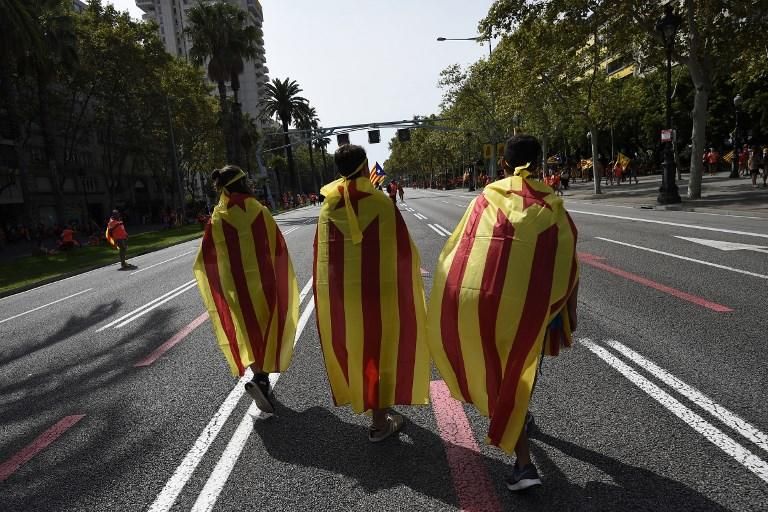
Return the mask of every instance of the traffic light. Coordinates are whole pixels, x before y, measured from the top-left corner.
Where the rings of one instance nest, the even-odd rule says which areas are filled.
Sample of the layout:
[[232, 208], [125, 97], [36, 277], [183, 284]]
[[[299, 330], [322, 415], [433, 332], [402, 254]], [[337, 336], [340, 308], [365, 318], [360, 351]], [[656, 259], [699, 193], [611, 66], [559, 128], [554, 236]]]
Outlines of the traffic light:
[[346, 134], [338, 134], [337, 137], [337, 145], [340, 146], [347, 144], [350, 144], [350, 141], [349, 134], [344, 133]]
[[410, 141], [411, 138], [410, 133], [410, 129], [407, 128], [397, 129], [397, 136], [399, 141], [402, 142], [406, 142]]
[[378, 130], [371, 130], [369, 131], [368, 132], [368, 140], [369, 144], [373, 144], [381, 142], [380, 141], [380, 131]]

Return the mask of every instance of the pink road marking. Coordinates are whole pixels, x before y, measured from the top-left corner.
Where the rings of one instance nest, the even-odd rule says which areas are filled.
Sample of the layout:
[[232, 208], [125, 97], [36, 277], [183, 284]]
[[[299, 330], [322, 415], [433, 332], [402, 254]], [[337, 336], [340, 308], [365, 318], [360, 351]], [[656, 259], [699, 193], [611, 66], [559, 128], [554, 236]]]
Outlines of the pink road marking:
[[601, 262], [605, 258], [586, 253], [579, 253], [580, 261], [586, 264], [606, 271], [643, 285], [663, 292], [681, 299], [709, 309], [718, 312], [732, 312], [733, 309], [717, 303], [709, 301], [701, 297], [687, 293], [640, 276], [617, 268]]
[[188, 324], [168, 340], [161, 345], [146, 357], [135, 364], [134, 367], [144, 367], [152, 364], [166, 352], [181, 341], [200, 325], [208, 319], [208, 313], [205, 312]]
[[25, 447], [8, 459], [0, 464], [0, 482], [4, 481], [41, 451], [50, 445], [66, 431], [82, 419], [86, 415], [71, 415], [65, 417], [40, 435], [31, 443]]
[[431, 381], [430, 386], [430, 393], [439, 432], [443, 441], [451, 474], [461, 510], [476, 512], [500, 512], [502, 508], [489, 477], [476, 440], [461, 403], [452, 397], [444, 381]]

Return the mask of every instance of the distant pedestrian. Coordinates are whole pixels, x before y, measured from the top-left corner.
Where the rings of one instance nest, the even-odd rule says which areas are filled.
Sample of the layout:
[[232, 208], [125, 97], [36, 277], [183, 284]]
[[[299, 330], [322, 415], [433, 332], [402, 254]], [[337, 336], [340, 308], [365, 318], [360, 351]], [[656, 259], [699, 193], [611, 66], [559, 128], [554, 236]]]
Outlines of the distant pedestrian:
[[763, 183], [765, 189], [768, 181], [768, 145], [762, 149], [763, 165]]
[[396, 182], [394, 181], [390, 181], [390, 182], [387, 186], [387, 191], [389, 196], [393, 203], [394, 204], [396, 205], [396, 199], [398, 190], [398, 186]]
[[106, 237], [110, 244], [119, 250], [119, 255], [121, 263], [121, 268], [118, 270], [126, 270], [136, 268], [135, 265], [127, 263], [126, 259], [128, 235], [123, 222], [119, 210], [113, 210], [112, 214], [107, 227], [106, 233]]
[[760, 168], [763, 167], [763, 157], [762, 152], [758, 146], [753, 146], [749, 152], [748, 166], [752, 182], [753, 188], [757, 188], [757, 178], [760, 172]]
[[397, 184], [399, 197], [400, 198], [400, 202], [403, 202], [404, 198], [404, 190], [402, 185], [398, 182]]
[[720, 154], [713, 148], [710, 148], [707, 155], [707, 159], [709, 175], [712, 176], [718, 171], [718, 167], [720, 158]]

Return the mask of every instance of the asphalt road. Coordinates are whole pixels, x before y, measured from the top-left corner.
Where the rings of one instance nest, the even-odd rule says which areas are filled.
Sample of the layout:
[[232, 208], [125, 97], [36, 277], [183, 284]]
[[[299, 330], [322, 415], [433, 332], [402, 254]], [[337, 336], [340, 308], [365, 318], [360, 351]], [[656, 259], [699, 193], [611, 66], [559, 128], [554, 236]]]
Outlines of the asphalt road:
[[[557, 358], [547, 358], [531, 407], [537, 422], [532, 452], [546, 486], [519, 496], [503, 487], [513, 460], [483, 442], [488, 420], [442, 396], [439, 375], [433, 375], [433, 406], [401, 409], [409, 421], [399, 439], [372, 446], [366, 439], [367, 418], [333, 406], [324, 372], [310, 293], [302, 301], [303, 320], [291, 368], [277, 380], [278, 413], [262, 419], [229, 371], [216, 345], [190, 270], [199, 240], [133, 259], [137, 272], [118, 272], [114, 265], [0, 300], [0, 510], [407, 510], [768, 510], [768, 357], [765, 353], [768, 293], [768, 218], [626, 208], [566, 199], [578, 228], [582, 273], [579, 302], [580, 322], [576, 345]], [[398, 205], [420, 250], [424, 270], [430, 273], [442, 246], [473, 196], [465, 191], [406, 191], [406, 202]], [[303, 290], [311, 277], [311, 247], [318, 208], [309, 207], [278, 216]]]

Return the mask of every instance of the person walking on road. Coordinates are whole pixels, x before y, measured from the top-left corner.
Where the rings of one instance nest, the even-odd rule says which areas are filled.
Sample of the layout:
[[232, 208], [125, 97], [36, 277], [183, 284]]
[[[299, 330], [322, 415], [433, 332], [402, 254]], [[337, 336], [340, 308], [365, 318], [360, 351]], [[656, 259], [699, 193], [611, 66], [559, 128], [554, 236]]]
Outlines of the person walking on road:
[[757, 146], [753, 146], [749, 152], [748, 162], [748, 166], [752, 182], [753, 188], [758, 188], [757, 179], [760, 172], [760, 168], [763, 167], [763, 158], [761, 149]]
[[126, 270], [136, 268], [134, 265], [127, 263], [126, 259], [128, 235], [123, 222], [119, 211], [116, 208], [112, 213], [106, 231], [106, 238], [111, 245], [119, 250], [119, 257], [121, 262], [121, 266], [119, 270]]
[[409, 234], [400, 212], [386, 197], [375, 190], [369, 179], [369, 168], [365, 150], [357, 145], [343, 145], [335, 152], [334, 159], [341, 178], [323, 187], [321, 194], [326, 197], [319, 214], [314, 246], [314, 296], [317, 322], [326, 369], [335, 405], [349, 404], [356, 414], [371, 411], [372, 419], [368, 434], [369, 442], [380, 442], [398, 432], [404, 424], [404, 417], [390, 409], [396, 405], [423, 405], [429, 402], [430, 363], [425, 330], [426, 310], [419, 253]]
[[270, 386], [269, 373], [287, 371], [292, 357], [299, 307], [297, 281], [284, 238], [268, 209], [256, 199], [246, 181], [246, 173], [237, 166], [228, 165], [211, 173], [211, 180], [220, 197], [205, 230], [193, 269], [200, 293], [205, 304], [219, 345], [234, 376], [243, 377], [249, 367], [253, 374], [252, 379], [244, 384], [245, 390], [263, 412], [274, 413], [274, 405]]
[[577, 231], [560, 198], [547, 186], [530, 177], [541, 160], [541, 145], [532, 135], [517, 135], [507, 141], [502, 165], [506, 178], [486, 186], [481, 195], [474, 199], [440, 254], [434, 274], [428, 312], [428, 341], [435, 364], [454, 398], [474, 405], [480, 413], [490, 418], [488, 437], [490, 443], [517, 457], [512, 474], [506, 482], [511, 492], [542, 484], [530, 454], [526, 419], [539, 361], [543, 355], [558, 355], [562, 346], [570, 346], [572, 333], [576, 326], [576, 303], [579, 275], [576, 247]]
[[404, 190], [402, 185], [398, 182], [397, 185], [400, 202], [403, 202], [404, 200]]
[[396, 199], [398, 191], [398, 184], [394, 180], [389, 182], [387, 186], [387, 191], [390, 198], [393, 204], [396, 205]]

